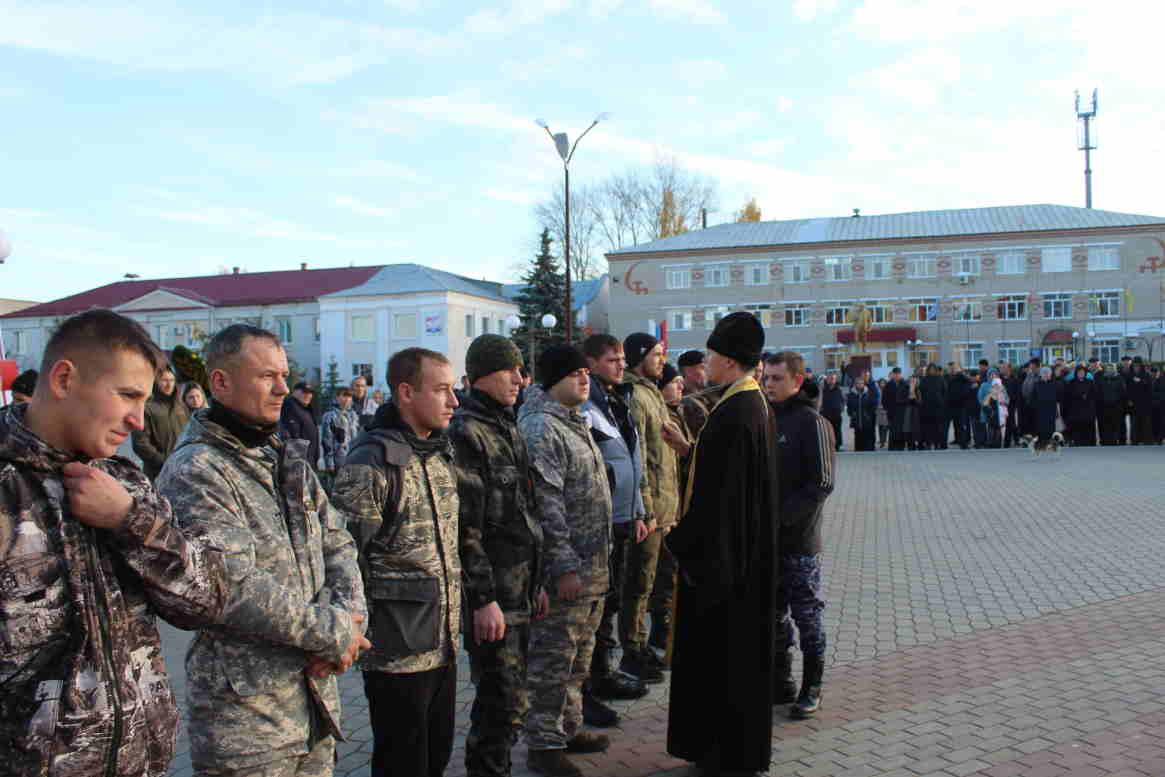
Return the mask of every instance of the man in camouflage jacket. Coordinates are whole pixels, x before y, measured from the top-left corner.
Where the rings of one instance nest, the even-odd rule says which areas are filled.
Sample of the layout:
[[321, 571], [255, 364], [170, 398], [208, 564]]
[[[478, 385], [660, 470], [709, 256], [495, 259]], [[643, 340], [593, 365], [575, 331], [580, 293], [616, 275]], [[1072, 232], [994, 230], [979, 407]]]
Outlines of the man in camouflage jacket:
[[499, 335], [483, 334], [471, 344], [466, 356], [466, 371], [472, 386], [455, 415], [448, 434], [454, 446], [460, 508], [460, 552], [470, 624], [466, 624], [465, 642], [476, 690], [466, 748], [465, 760], [468, 777], [508, 777], [511, 773], [511, 752], [528, 707], [526, 683], [530, 625], [546, 595], [540, 584], [539, 557], [543, 533], [535, 514], [527, 446], [518, 431], [512, 408], [522, 384], [522, 355], [511, 339]]
[[362, 429], [359, 415], [352, 405], [353, 400], [351, 389], [341, 387], [338, 391], [334, 404], [323, 415], [320, 426], [320, 445], [323, 461], [322, 470], [332, 476], [341, 468], [348, 453]]
[[335, 740], [342, 739], [340, 702], [335, 679], [321, 667], [346, 668], [361, 644], [365, 604], [353, 540], [345, 528], [345, 516], [331, 504], [306, 459], [307, 440], [281, 441], [274, 435], [286, 387], [286, 358], [275, 336], [263, 330], [239, 323], [218, 333], [206, 347], [214, 403], [210, 409], [196, 411], [158, 480], [158, 490], [170, 500], [180, 524], [201, 531], [228, 553], [229, 597], [220, 627], [200, 629], [186, 656], [187, 694], [191, 758], [196, 773], [220, 775], [236, 772], [309, 776], [331, 775]]
[[590, 384], [584, 355], [573, 346], [550, 346], [540, 357], [537, 373], [542, 383], [529, 389], [519, 415], [519, 429], [529, 449], [537, 512], [544, 533], [544, 579], [550, 595], [550, 614], [532, 624], [529, 660], [530, 711], [526, 724], [530, 768], [543, 774], [566, 777], [580, 772], [564, 755], [568, 752], [593, 752], [606, 749], [608, 738], [580, 731], [582, 720], [581, 687], [589, 672], [595, 636], [609, 583], [608, 562], [612, 508], [604, 461], [578, 408], [588, 398]]
[[[221, 551], [174, 526], [169, 506], [132, 462], [113, 456], [120, 441], [143, 425], [142, 414], [161, 356], [138, 324], [108, 311], [91, 311], [62, 323], [46, 348], [45, 361], [51, 364], [30, 402], [0, 411], [0, 774], [24, 777], [152, 777], [166, 773], [175, 748], [179, 716], [164, 665], [154, 614], [186, 628], [218, 621], [226, 600], [226, 562]], [[72, 375], [68, 387], [60, 381], [66, 370]]]
[[671, 423], [668, 410], [657, 384], [664, 367], [663, 345], [655, 337], [645, 333], [635, 333], [626, 338], [624, 345], [628, 368], [624, 381], [632, 386], [630, 404], [643, 451], [644, 473], [643, 500], [648, 519], [648, 536], [642, 542], [632, 545], [628, 555], [620, 614], [621, 641], [624, 648], [621, 669], [647, 682], [662, 681], [662, 662], [647, 646], [647, 604], [655, 579], [662, 538], [676, 524], [679, 500], [676, 458], [665, 438], [665, 433], [679, 433]]
[[462, 573], [458, 551], [458, 497], [452, 447], [444, 432], [458, 404], [452, 392], [454, 379], [448, 360], [441, 354], [412, 347], [395, 354], [389, 362], [388, 381], [394, 398], [379, 407], [368, 430], [358, 438], [337, 478], [332, 498], [349, 516], [349, 525], [359, 550], [360, 567], [370, 607], [369, 633], [373, 646], [360, 660], [374, 737], [371, 776], [394, 774], [438, 777], [444, 771], [452, 752], [455, 713], [457, 636], [460, 631]]

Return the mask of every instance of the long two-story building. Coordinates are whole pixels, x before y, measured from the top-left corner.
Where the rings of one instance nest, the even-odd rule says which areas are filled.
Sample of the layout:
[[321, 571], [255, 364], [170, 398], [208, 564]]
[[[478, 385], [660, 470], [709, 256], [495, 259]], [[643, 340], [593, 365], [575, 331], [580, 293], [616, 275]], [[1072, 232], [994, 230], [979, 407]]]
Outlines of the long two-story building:
[[954, 361], [970, 368], [981, 358], [1021, 363], [1036, 355], [1046, 359], [1094, 356], [1114, 362], [1126, 353], [1161, 359], [1165, 346], [1165, 218], [1055, 205], [1030, 205], [832, 218], [724, 224], [621, 249], [607, 255], [611, 270], [610, 327], [615, 334], [664, 329], [672, 357], [690, 348], [702, 349], [715, 322], [731, 311], [746, 310], [758, 315], [766, 330], [766, 348], [799, 350], [814, 369], [837, 369], [856, 351], [852, 321], [860, 303], [870, 311], [873, 325], [867, 348], [876, 377], [895, 367]]

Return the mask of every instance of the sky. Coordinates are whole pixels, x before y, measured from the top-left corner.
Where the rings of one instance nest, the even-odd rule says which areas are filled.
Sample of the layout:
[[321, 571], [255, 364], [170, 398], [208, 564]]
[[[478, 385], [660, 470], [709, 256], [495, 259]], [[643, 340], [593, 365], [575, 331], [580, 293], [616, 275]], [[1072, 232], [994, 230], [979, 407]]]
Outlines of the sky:
[[493, 4], [420, 0], [309, 0], [230, 2], [0, 1], [0, 224], [14, 250], [0, 270], [0, 297], [47, 301], [135, 274], [148, 278], [211, 274], [236, 265], [250, 271], [416, 262], [475, 277], [509, 281], [513, 266], [533, 256], [538, 228], [532, 209], [562, 183], [561, 162], [535, 117], [574, 137], [601, 111], [612, 114], [584, 139], [571, 166], [572, 182], [585, 184], [665, 158], [718, 183], [719, 205], [708, 221], [719, 224], [755, 196], [766, 220], [1031, 203], [1083, 204], [1083, 156], [1077, 149], [1073, 91], [1099, 89], [1093, 206], [1109, 210], [1165, 216], [1165, 116], [1157, 25], [1146, 5], [1125, 0], [780, 0], [754, 3], [707, 0], [522, 0]]

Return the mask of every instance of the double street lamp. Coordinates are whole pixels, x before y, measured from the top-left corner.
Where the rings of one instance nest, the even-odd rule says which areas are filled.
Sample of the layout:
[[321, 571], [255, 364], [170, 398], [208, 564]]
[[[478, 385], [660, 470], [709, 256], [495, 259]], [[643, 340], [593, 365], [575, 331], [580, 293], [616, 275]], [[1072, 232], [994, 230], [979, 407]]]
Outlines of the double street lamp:
[[576, 139], [572, 146], [566, 132], [552, 133], [547, 122], [542, 119], [536, 119], [535, 123], [544, 129], [553, 142], [557, 151], [563, 162], [564, 172], [564, 237], [565, 273], [565, 337], [567, 345], [573, 343], [572, 278], [570, 256], [570, 200], [569, 165], [580, 141], [600, 122], [610, 117], [610, 113], [601, 113], [592, 122]]
[[[528, 366], [530, 376], [533, 381], [535, 372], [534, 364], [536, 360], [535, 355], [535, 330], [534, 323], [532, 320], [529, 329], [530, 351], [530, 358]], [[557, 319], [553, 314], [547, 313], [541, 317], [540, 323], [547, 330], [548, 334], [552, 331], [557, 324]], [[512, 314], [505, 320], [511, 331], [517, 328], [521, 325], [521, 319], [516, 315]]]

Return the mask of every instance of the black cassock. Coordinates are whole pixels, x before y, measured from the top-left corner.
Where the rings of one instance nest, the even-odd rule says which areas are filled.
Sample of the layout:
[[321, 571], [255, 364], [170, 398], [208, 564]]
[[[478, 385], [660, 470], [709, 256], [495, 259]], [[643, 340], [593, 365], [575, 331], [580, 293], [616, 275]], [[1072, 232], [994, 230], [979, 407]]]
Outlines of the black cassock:
[[679, 524], [665, 539], [682, 571], [678, 588], [670, 690], [667, 752], [690, 762], [706, 761], [730, 771], [768, 771], [772, 749], [772, 707], [778, 520], [778, 478], [774, 418], [760, 390], [744, 390], [732, 395], [733, 386], [712, 413], [699, 437], [690, 505]]

